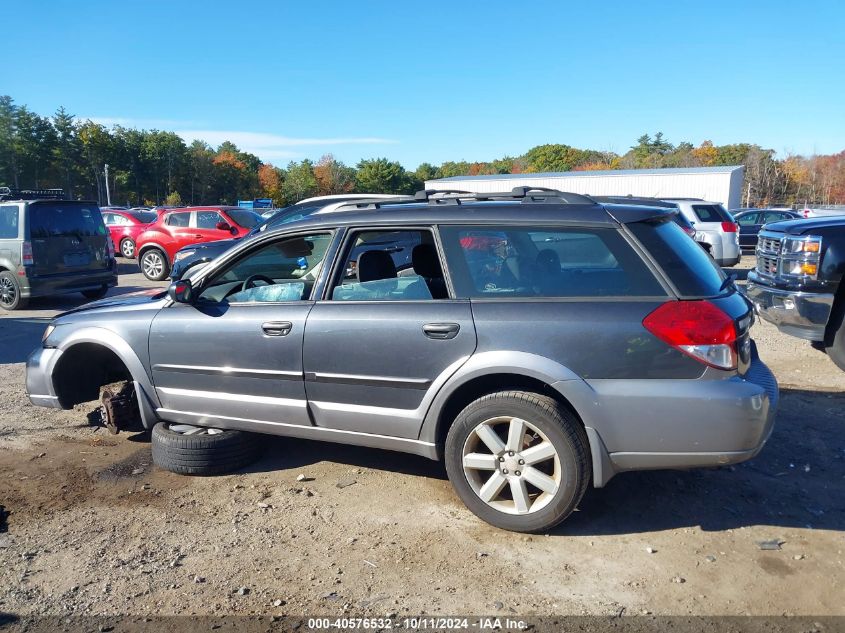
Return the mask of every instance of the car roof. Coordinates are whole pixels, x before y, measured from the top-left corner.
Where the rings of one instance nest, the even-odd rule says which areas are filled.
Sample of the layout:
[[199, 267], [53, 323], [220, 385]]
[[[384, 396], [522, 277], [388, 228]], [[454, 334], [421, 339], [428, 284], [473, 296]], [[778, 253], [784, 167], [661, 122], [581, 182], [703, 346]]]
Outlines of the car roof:
[[317, 229], [347, 227], [360, 225], [377, 226], [399, 226], [441, 224], [546, 224], [553, 225], [566, 224], [616, 227], [620, 224], [663, 217], [670, 218], [672, 214], [669, 210], [630, 205], [589, 203], [540, 203], [528, 204], [517, 201], [484, 200], [445, 204], [441, 202], [417, 202], [397, 204], [387, 201], [383, 204], [370, 204], [369, 208], [345, 210], [341, 213], [314, 214], [306, 218], [267, 229], [267, 234], [294, 229]]

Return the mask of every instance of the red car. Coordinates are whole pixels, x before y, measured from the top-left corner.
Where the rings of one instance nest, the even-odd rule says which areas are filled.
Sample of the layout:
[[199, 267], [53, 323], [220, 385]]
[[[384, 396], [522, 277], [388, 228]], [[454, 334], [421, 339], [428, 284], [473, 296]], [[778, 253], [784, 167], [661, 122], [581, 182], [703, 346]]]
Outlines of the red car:
[[115, 252], [129, 259], [135, 258], [136, 244], [138, 236], [147, 229], [149, 225], [155, 221], [157, 217], [155, 213], [144, 211], [120, 210], [112, 208], [100, 208], [103, 220], [110, 233]]
[[226, 206], [192, 207], [170, 209], [160, 215], [136, 240], [139, 263], [143, 273], [149, 280], [160, 281], [168, 276], [176, 251], [187, 245], [241, 237], [247, 234], [253, 226], [263, 221], [260, 215], [250, 210], [238, 207]]

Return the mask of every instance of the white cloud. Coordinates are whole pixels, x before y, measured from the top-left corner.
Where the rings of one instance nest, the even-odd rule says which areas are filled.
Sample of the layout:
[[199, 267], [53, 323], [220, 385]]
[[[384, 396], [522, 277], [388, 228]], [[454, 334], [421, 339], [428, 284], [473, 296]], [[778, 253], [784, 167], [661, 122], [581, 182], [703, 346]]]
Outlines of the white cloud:
[[225, 141], [233, 142], [239, 149], [256, 155], [265, 161], [298, 159], [307, 156], [305, 148], [323, 147], [329, 152], [332, 147], [356, 145], [382, 145], [397, 144], [397, 140], [371, 136], [353, 137], [293, 137], [268, 133], [226, 130], [186, 129], [196, 126], [197, 122], [160, 119], [139, 119], [119, 117], [77, 117], [81, 120], [89, 120], [108, 127], [118, 125], [131, 128], [146, 129], [173, 130], [188, 143], [198, 139], [216, 148]]

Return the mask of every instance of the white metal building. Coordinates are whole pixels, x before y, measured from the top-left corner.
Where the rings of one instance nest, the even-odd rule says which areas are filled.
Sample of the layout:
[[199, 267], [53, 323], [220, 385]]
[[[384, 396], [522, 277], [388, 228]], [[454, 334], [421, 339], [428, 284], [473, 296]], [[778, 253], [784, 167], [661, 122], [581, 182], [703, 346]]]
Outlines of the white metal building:
[[507, 191], [517, 186], [536, 186], [589, 195], [629, 195], [661, 198], [678, 197], [689, 197], [722, 203], [727, 209], [740, 208], [745, 167], [739, 166], [592, 171], [581, 171], [470, 176], [460, 176], [425, 181], [425, 189], [458, 189], [481, 193]]

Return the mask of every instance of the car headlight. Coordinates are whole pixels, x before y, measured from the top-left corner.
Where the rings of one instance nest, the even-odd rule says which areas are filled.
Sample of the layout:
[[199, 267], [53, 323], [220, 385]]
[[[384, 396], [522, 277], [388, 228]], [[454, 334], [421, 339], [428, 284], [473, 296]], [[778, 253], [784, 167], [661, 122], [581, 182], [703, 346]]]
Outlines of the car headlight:
[[783, 275], [787, 276], [817, 279], [820, 265], [822, 237], [809, 235], [811, 236], [793, 237], [787, 236], [783, 241], [781, 253], [782, 257], [781, 270]]
[[786, 237], [783, 244], [782, 251], [784, 255], [804, 253], [820, 254], [822, 238], [814, 235], [801, 237]]
[[195, 248], [190, 250], [178, 251], [177, 252], [174, 257], [174, 262], [177, 262], [194, 254], [196, 252]]

